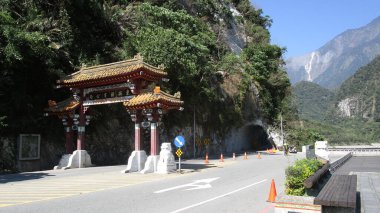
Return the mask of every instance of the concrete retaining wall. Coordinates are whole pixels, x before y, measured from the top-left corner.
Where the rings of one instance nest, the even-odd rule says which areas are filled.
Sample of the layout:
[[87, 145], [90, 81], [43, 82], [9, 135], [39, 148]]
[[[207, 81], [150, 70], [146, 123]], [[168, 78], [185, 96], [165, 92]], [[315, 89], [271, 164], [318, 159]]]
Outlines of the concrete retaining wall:
[[296, 196], [291, 196], [285, 195], [278, 197], [278, 198], [275, 204], [275, 213], [287, 213], [291, 212], [304, 213], [314, 213], [321, 212], [321, 206], [319, 205], [314, 205], [314, 197]]

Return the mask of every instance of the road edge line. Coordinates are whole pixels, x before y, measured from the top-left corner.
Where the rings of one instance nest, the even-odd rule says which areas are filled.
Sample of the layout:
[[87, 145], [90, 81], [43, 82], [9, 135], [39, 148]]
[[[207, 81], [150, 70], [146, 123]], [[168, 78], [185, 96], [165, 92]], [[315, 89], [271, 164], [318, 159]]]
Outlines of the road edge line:
[[199, 206], [204, 204], [215, 200], [221, 198], [235, 193], [243, 190], [256, 185], [264, 182], [268, 180], [266, 179], [263, 180], [258, 182], [257, 182], [241, 188], [235, 190], [219, 196], [203, 201], [186, 207], [170, 212], [172, 213], [176, 213], [181, 212], [188, 209]]

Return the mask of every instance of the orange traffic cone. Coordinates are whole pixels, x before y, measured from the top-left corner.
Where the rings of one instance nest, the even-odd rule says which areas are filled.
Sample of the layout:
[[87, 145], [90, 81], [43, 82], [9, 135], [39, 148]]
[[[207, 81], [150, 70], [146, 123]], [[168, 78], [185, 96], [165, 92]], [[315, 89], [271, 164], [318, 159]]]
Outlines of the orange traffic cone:
[[224, 162], [223, 154], [221, 154], [220, 158], [220, 162]]
[[257, 156], [258, 159], [261, 159], [261, 156], [260, 151]]
[[206, 152], [205, 163], [206, 164], [210, 163], [209, 162], [208, 158], [208, 154]]
[[244, 156], [244, 160], [247, 160], [248, 159], [247, 154], [245, 151]]
[[273, 178], [272, 180], [270, 190], [269, 196], [267, 202], [273, 202], [271, 203], [275, 202], [276, 196], [277, 196], [275, 183]]
[[236, 160], [236, 157], [234, 152], [233, 155], [233, 160]]

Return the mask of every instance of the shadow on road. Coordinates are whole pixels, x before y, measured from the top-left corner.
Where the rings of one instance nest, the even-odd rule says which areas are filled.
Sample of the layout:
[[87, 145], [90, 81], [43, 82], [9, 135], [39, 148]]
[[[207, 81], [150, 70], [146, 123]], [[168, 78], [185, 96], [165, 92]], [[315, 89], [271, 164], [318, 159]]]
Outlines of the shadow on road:
[[22, 173], [16, 174], [0, 175], [0, 183], [5, 183], [23, 181], [30, 180], [39, 179], [43, 178], [47, 176], [56, 176], [51, 174], [40, 172], [36, 173], [32, 172], [34, 173]]
[[197, 171], [204, 169], [210, 168], [217, 167], [216, 165], [212, 164], [199, 164], [185, 163], [181, 163], [181, 168], [184, 169], [191, 169]]

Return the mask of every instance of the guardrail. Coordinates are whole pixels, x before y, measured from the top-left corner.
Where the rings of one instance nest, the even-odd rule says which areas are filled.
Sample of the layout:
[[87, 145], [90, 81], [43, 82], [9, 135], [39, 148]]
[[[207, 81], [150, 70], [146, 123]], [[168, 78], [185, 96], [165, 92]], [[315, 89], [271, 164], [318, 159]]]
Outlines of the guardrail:
[[327, 149], [329, 150], [327, 151], [332, 152], [350, 152], [354, 154], [357, 153], [367, 152], [371, 153], [376, 152], [380, 152], [380, 148], [374, 148], [370, 147], [366, 148], [355, 148], [357, 147], [349, 148], [333, 148], [331, 147]]
[[349, 153], [336, 161], [335, 162], [331, 164], [329, 169], [330, 173], [333, 173], [334, 172], [342, 165], [352, 157], [352, 153], [351, 152]]

